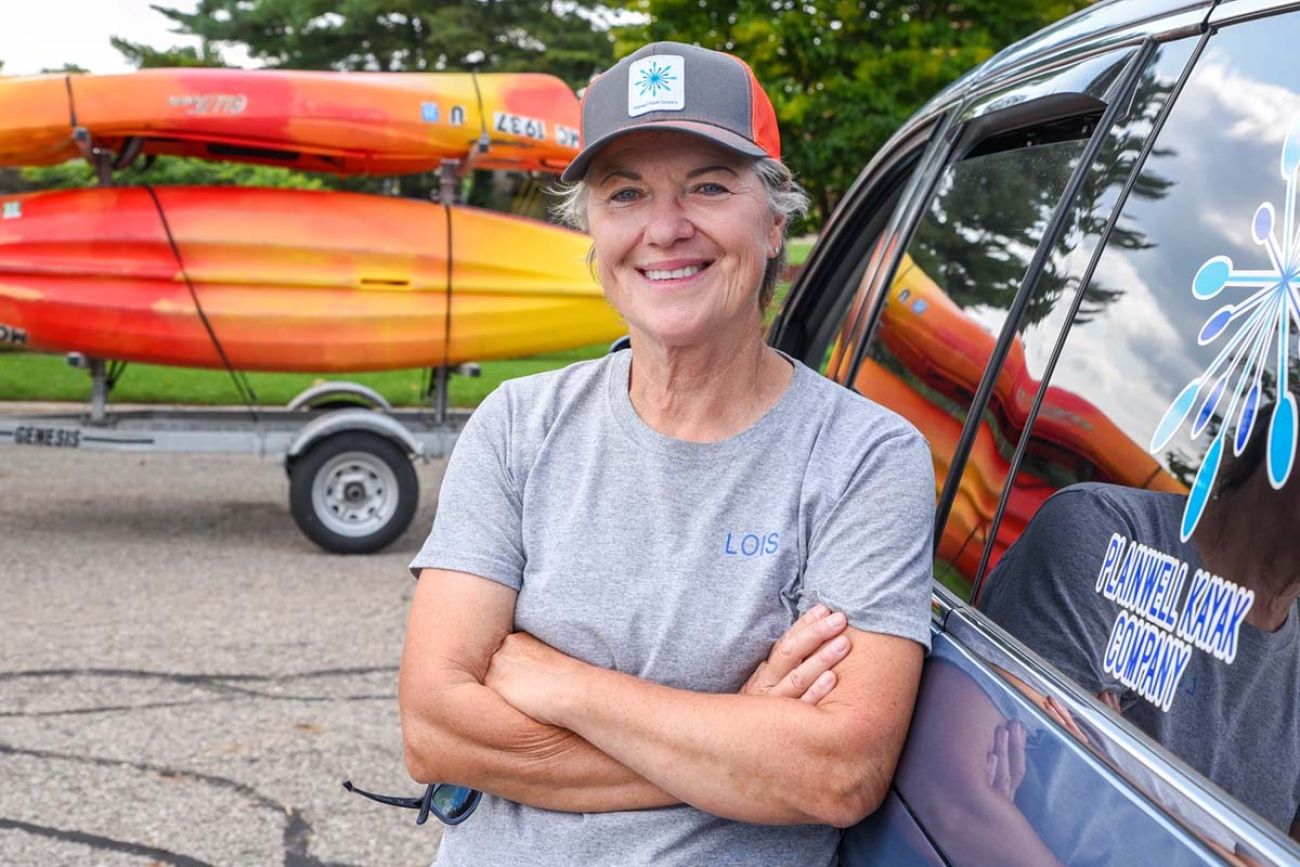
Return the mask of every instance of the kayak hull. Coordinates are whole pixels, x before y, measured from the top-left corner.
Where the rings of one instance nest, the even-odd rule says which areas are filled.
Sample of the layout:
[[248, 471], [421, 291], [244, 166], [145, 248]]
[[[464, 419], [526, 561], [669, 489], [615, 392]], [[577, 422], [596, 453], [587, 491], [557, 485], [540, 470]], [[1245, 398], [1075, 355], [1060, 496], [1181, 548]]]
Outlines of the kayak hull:
[[465, 207], [335, 192], [198, 187], [186, 188], [112, 188], [39, 193], [0, 199], [9, 218], [0, 220], [0, 338], [29, 349], [191, 367], [327, 372], [397, 369], [528, 355], [612, 340], [626, 328], [603, 297], [585, 262], [589, 241], [580, 234], [533, 221]]
[[[532, 73], [355, 73], [197, 68], [144, 70], [123, 75], [49, 75], [0, 79], [0, 166], [53, 165], [82, 155], [72, 133], [78, 127], [89, 132], [96, 146], [121, 154], [131, 139], [139, 139], [141, 152], [249, 162], [341, 174], [400, 174], [435, 170], [443, 159], [460, 159], [480, 168], [560, 171], [577, 152], [580, 109], [575, 93], [557, 77]], [[486, 137], [489, 145], [484, 152], [478, 143]]]

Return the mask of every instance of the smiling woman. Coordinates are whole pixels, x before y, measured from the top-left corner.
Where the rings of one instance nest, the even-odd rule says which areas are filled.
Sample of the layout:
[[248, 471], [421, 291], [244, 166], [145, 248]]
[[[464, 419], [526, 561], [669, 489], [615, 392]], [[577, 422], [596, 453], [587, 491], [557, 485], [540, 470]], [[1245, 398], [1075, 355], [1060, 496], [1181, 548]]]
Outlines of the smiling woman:
[[564, 173], [566, 218], [590, 232], [600, 286], [628, 324], [631, 350], [502, 385], [469, 420], [448, 465], [433, 531], [410, 567], [419, 578], [408, 627], [400, 687], [406, 760], [413, 777], [476, 787], [486, 793], [475, 816], [445, 833], [437, 863], [787, 864], [832, 862], [842, 829], [874, 810], [886, 793], [903, 741], [928, 640], [933, 476], [925, 441], [904, 420], [765, 345], [761, 318], [782, 262], [787, 226], [805, 200], [783, 163], [773, 108], [745, 64], [728, 55], [672, 42], [643, 47], [592, 83], [583, 104], [583, 149]]

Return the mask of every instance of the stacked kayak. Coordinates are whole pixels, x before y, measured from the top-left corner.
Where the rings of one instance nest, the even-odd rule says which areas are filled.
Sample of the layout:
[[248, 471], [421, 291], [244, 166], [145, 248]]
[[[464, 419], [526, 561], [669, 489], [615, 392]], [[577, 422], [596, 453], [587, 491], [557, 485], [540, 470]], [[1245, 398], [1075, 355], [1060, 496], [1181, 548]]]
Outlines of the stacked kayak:
[[29, 166], [61, 163], [84, 153], [76, 132], [100, 148], [122, 155], [131, 146], [144, 154], [166, 154], [250, 162], [343, 174], [403, 174], [436, 169], [443, 159], [471, 159], [478, 168], [560, 171], [577, 151], [580, 108], [573, 90], [554, 76], [525, 73], [359, 73], [218, 69], [158, 69], [119, 75], [54, 75], [0, 78], [0, 165]]
[[[231, 187], [105, 187], [0, 197], [0, 336], [31, 349], [170, 365], [265, 370], [338, 372], [440, 365], [525, 355], [611, 340], [626, 331], [589, 272], [586, 237], [545, 223], [463, 206], [351, 193]], [[431, 170], [452, 159], [464, 166], [557, 172], [577, 153], [579, 102], [559, 78], [533, 74], [340, 73], [185, 68], [108, 76], [72, 75], [0, 78], [0, 165], [47, 165], [90, 154], [124, 165], [143, 155], [164, 154], [235, 160], [344, 174], [392, 174]]]
[[26, 348], [179, 366], [222, 367], [214, 336], [234, 368], [247, 370], [356, 371], [439, 365], [531, 354], [613, 339], [626, 330], [590, 275], [586, 262], [587, 237], [535, 221], [463, 206], [446, 208], [426, 202], [349, 193], [228, 187], [127, 187], [49, 192], [0, 199], [10, 219], [0, 219], [0, 322], [23, 335]]

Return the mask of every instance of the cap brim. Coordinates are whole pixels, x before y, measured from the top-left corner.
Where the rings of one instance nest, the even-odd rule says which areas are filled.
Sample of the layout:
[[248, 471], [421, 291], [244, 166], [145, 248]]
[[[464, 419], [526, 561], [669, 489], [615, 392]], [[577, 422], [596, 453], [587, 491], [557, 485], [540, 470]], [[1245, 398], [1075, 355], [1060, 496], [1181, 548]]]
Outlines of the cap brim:
[[734, 132], [708, 123], [683, 120], [661, 120], [639, 124], [614, 131], [584, 147], [562, 172], [561, 177], [562, 182], [570, 183], [581, 180], [598, 152], [613, 141], [633, 133], [656, 130], [678, 131], [711, 141], [743, 155], [759, 158], [769, 156], [767, 152], [755, 143]]

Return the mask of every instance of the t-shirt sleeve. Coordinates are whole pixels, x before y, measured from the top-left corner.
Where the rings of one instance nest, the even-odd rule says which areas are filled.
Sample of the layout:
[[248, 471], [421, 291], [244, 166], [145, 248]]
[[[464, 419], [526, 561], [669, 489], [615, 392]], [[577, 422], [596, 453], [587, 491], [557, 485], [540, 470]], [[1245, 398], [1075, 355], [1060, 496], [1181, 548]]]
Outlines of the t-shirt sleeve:
[[522, 540], [522, 502], [512, 470], [509, 401], [504, 387], [490, 394], [473, 414], [459, 436], [448, 463], [440, 491], [432, 530], [409, 568], [417, 578], [422, 568], [439, 568], [478, 575], [516, 589], [521, 588], [525, 562]]
[[1085, 689], [1093, 693], [1124, 691], [1122, 686], [1104, 673], [1102, 654], [1118, 607], [1095, 592], [1095, 583], [1113, 532], [1133, 535], [1121, 516], [1108, 506], [1102, 493], [1092, 488], [1072, 488], [1053, 495], [1040, 508], [988, 577], [977, 606], [990, 618]]
[[925, 439], [912, 430], [890, 436], [869, 449], [842, 494], [811, 533], [799, 604], [801, 611], [818, 602], [846, 614], [849, 624], [858, 629], [910, 638], [929, 649], [934, 495], [933, 463]]

